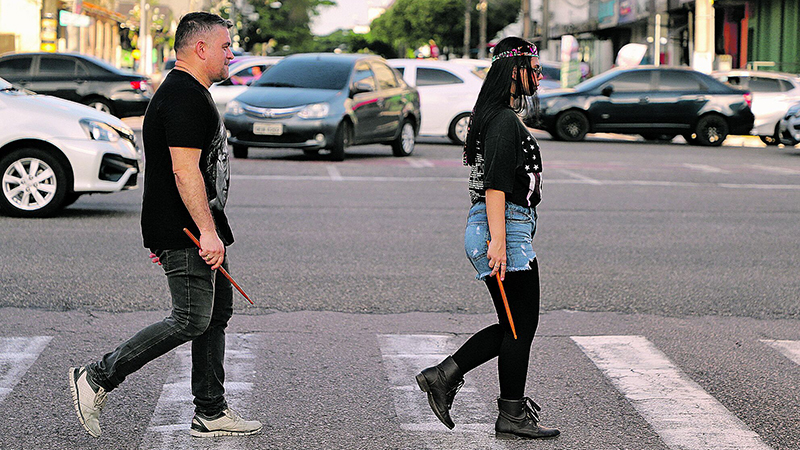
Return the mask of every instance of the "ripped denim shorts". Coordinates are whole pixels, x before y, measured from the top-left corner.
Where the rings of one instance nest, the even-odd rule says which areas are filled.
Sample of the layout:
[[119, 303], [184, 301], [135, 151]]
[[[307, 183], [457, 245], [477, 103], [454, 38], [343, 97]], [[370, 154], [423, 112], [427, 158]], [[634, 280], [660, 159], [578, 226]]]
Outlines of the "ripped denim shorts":
[[[532, 238], [535, 233], [536, 221], [536, 214], [535, 209], [521, 206], [506, 201], [505, 212], [507, 272], [530, 270], [529, 264], [536, 256], [532, 246]], [[492, 271], [488, 264], [487, 252], [490, 235], [485, 202], [477, 202], [470, 209], [465, 232], [465, 250], [468, 258], [477, 272], [476, 279], [484, 280]]]

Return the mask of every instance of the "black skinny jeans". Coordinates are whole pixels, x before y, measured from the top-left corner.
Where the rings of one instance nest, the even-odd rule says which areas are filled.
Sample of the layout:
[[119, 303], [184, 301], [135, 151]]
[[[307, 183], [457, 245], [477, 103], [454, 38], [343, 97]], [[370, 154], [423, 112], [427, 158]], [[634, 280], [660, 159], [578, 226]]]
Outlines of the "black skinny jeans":
[[509, 400], [520, 400], [524, 395], [531, 345], [538, 326], [540, 299], [538, 263], [536, 259], [529, 263], [531, 270], [507, 272], [503, 283], [518, 338], [514, 339], [497, 281], [497, 277], [488, 277], [484, 280], [491, 295], [498, 317], [498, 323], [487, 327], [474, 334], [452, 357], [463, 373], [467, 372], [498, 356], [498, 369], [501, 398]]

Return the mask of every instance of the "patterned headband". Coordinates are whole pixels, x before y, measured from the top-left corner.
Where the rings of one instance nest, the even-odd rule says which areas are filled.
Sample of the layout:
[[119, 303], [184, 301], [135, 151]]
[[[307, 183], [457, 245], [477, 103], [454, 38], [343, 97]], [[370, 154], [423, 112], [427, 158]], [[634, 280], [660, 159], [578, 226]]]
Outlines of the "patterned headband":
[[539, 56], [537, 47], [532, 44], [529, 46], [521, 46], [504, 52], [493, 56], [491, 61], [494, 62], [499, 59], [511, 57], [537, 57]]

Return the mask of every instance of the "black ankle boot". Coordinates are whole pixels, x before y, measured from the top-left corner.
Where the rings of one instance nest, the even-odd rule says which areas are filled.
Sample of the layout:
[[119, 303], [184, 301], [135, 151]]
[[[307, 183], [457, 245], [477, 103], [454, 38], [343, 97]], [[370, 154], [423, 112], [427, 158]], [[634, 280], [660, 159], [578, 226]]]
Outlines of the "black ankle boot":
[[463, 374], [455, 362], [449, 355], [446, 359], [436, 366], [425, 369], [421, 373], [416, 376], [416, 380], [421, 390], [428, 394], [428, 400], [431, 408], [439, 420], [449, 428], [451, 429], [455, 427], [454, 423], [451, 419], [449, 413], [454, 397], [463, 384]]
[[507, 400], [500, 398], [497, 399], [499, 410], [499, 416], [495, 425], [496, 437], [501, 438], [513, 438], [517, 437], [526, 438], [549, 438], [558, 436], [561, 432], [557, 429], [547, 428], [543, 427], [538, 424], [539, 420], [538, 413], [541, 409], [534, 401], [527, 397], [520, 400]]

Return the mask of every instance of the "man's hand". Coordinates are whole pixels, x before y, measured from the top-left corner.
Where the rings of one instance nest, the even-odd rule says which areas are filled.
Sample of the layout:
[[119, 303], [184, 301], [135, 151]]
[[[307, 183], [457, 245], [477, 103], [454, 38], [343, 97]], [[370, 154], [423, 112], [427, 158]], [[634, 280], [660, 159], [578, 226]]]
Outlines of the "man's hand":
[[225, 251], [224, 245], [215, 231], [213, 232], [205, 233], [201, 233], [199, 240], [201, 248], [199, 251], [200, 256], [210, 265], [212, 270], [218, 269], [224, 261]]

